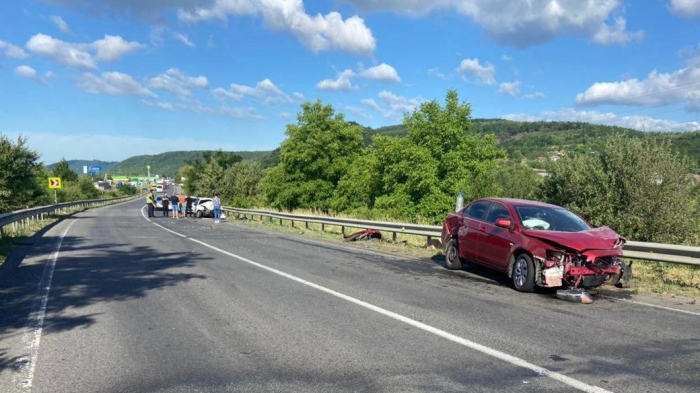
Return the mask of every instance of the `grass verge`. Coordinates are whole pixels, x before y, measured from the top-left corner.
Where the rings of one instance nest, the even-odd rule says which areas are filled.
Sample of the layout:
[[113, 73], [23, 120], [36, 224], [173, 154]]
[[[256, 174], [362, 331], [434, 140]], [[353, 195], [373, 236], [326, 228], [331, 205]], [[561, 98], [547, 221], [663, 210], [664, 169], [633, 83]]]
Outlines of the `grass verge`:
[[[633, 261], [633, 276], [624, 292], [639, 293], [648, 293], [682, 295], [694, 298], [700, 298], [700, 267], [643, 261]], [[232, 221], [258, 227], [262, 227], [327, 240], [342, 241], [343, 237], [340, 226], [325, 225], [322, 232], [321, 224], [308, 224], [283, 220], [281, 225], [278, 219], [270, 219], [266, 217], [254, 216], [248, 215], [248, 219], [237, 219], [229, 217]], [[414, 257], [430, 258], [443, 253], [439, 247], [427, 247], [426, 237], [419, 236], [399, 234], [396, 243], [392, 242], [390, 238], [390, 233], [384, 233], [389, 238], [378, 241], [363, 241], [353, 242], [352, 245], [361, 248], [388, 251]], [[295, 210], [294, 214], [304, 214], [320, 216], [325, 216], [316, 212], [307, 211], [301, 212]], [[346, 228], [346, 235], [365, 228]]]

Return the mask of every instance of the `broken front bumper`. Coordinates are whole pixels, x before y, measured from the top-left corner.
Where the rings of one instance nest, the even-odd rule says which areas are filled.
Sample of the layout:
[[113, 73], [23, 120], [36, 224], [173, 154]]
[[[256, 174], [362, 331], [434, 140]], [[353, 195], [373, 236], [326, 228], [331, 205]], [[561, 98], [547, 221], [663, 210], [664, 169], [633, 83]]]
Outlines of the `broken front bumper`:
[[624, 262], [621, 258], [621, 251], [617, 250], [592, 250], [578, 254], [560, 254], [559, 260], [545, 260], [542, 264], [541, 275], [538, 284], [543, 287], [559, 287], [567, 285], [576, 288], [581, 287], [590, 288], [602, 285], [608, 277], [619, 275], [622, 271]]

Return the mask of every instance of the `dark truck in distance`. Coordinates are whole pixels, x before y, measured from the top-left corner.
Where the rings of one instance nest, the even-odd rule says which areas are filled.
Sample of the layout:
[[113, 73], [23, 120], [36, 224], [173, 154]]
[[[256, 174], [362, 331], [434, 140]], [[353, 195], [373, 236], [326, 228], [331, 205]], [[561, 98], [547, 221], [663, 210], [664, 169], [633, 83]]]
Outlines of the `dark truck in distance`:
[[446, 266], [451, 269], [462, 269], [462, 262], [469, 262], [507, 273], [517, 291], [532, 292], [535, 286], [546, 287], [594, 288], [606, 282], [617, 284], [626, 268], [622, 259], [622, 247], [627, 240], [608, 227], [595, 228], [576, 214], [562, 207], [533, 201], [501, 198], [485, 198], [473, 202], [459, 211], [448, 214], [442, 228], [442, 241], [445, 246]]

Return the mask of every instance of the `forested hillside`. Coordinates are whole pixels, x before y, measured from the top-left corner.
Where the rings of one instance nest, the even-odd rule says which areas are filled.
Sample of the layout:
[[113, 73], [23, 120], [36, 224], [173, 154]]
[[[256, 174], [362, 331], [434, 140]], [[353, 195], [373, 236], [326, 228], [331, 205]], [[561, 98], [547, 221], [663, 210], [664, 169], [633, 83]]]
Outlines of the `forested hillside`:
[[[700, 131], [676, 133], [643, 132], [619, 127], [600, 125], [578, 122], [522, 122], [499, 119], [473, 119], [469, 132], [480, 134], [495, 134], [499, 147], [506, 150], [510, 158], [535, 160], [539, 157], [549, 157], [560, 151], [564, 152], [577, 151], [602, 151], [605, 142], [611, 135], [622, 132], [633, 138], [650, 138], [658, 141], [668, 140], [674, 148], [690, 157], [696, 168], [700, 162]], [[408, 133], [403, 125], [394, 125], [375, 129], [365, 128], [364, 133], [366, 142], [370, 140], [372, 136], [378, 134], [388, 136], [404, 136]]]
[[[127, 175], [134, 176], [147, 174], [147, 165], [151, 165], [150, 173], [165, 176], [175, 176], [180, 168], [186, 165], [186, 163], [202, 158], [203, 151], [175, 151], [152, 155], [143, 155], [131, 157], [115, 165], [109, 172], [118, 175]], [[251, 152], [247, 151], [233, 152], [240, 156], [245, 160], [259, 162], [267, 157], [271, 153], [268, 151], [257, 151]]]
[[[104, 172], [108, 172], [113, 167], [119, 163], [118, 161], [112, 161], [90, 160], [67, 160], [70, 170], [80, 174], [83, 173], [83, 166], [101, 166], [103, 171]], [[48, 170], [52, 170], [57, 163], [54, 163], [46, 166]]]

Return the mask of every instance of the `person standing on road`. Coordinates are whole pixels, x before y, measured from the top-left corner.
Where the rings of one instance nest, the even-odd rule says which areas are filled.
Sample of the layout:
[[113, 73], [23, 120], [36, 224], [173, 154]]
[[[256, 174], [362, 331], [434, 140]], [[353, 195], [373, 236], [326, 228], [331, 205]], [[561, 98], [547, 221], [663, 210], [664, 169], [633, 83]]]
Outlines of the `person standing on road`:
[[186, 199], [184, 194], [182, 193], [181, 192], [178, 196], [178, 208], [184, 219], [186, 217], [186, 213], [185, 209]]
[[170, 200], [167, 194], [168, 193], [163, 193], [162, 198], [163, 217], [169, 217], [169, 210]]
[[177, 197], [174, 192], [173, 194], [170, 198], [170, 205], [172, 206], [173, 210], [173, 218], [178, 218], [178, 197]]
[[218, 195], [215, 194], [213, 200], [213, 206], [215, 223], [220, 223], [221, 207], [220, 199], [219, 199]]
[[148, 217], [151, 218], [155, 216], [154, 211], [155, 213], [154, 200], [154, 195], [152, 189], [147, 195], [146, 199], [146, 203], [148, 211]]
[[185, 199], [186, 204], [185, 209], [185, 216], [191, 218], [192, 216], [192, 207], [193, 199], [190, 197], [192, 196], [187, 195]]

